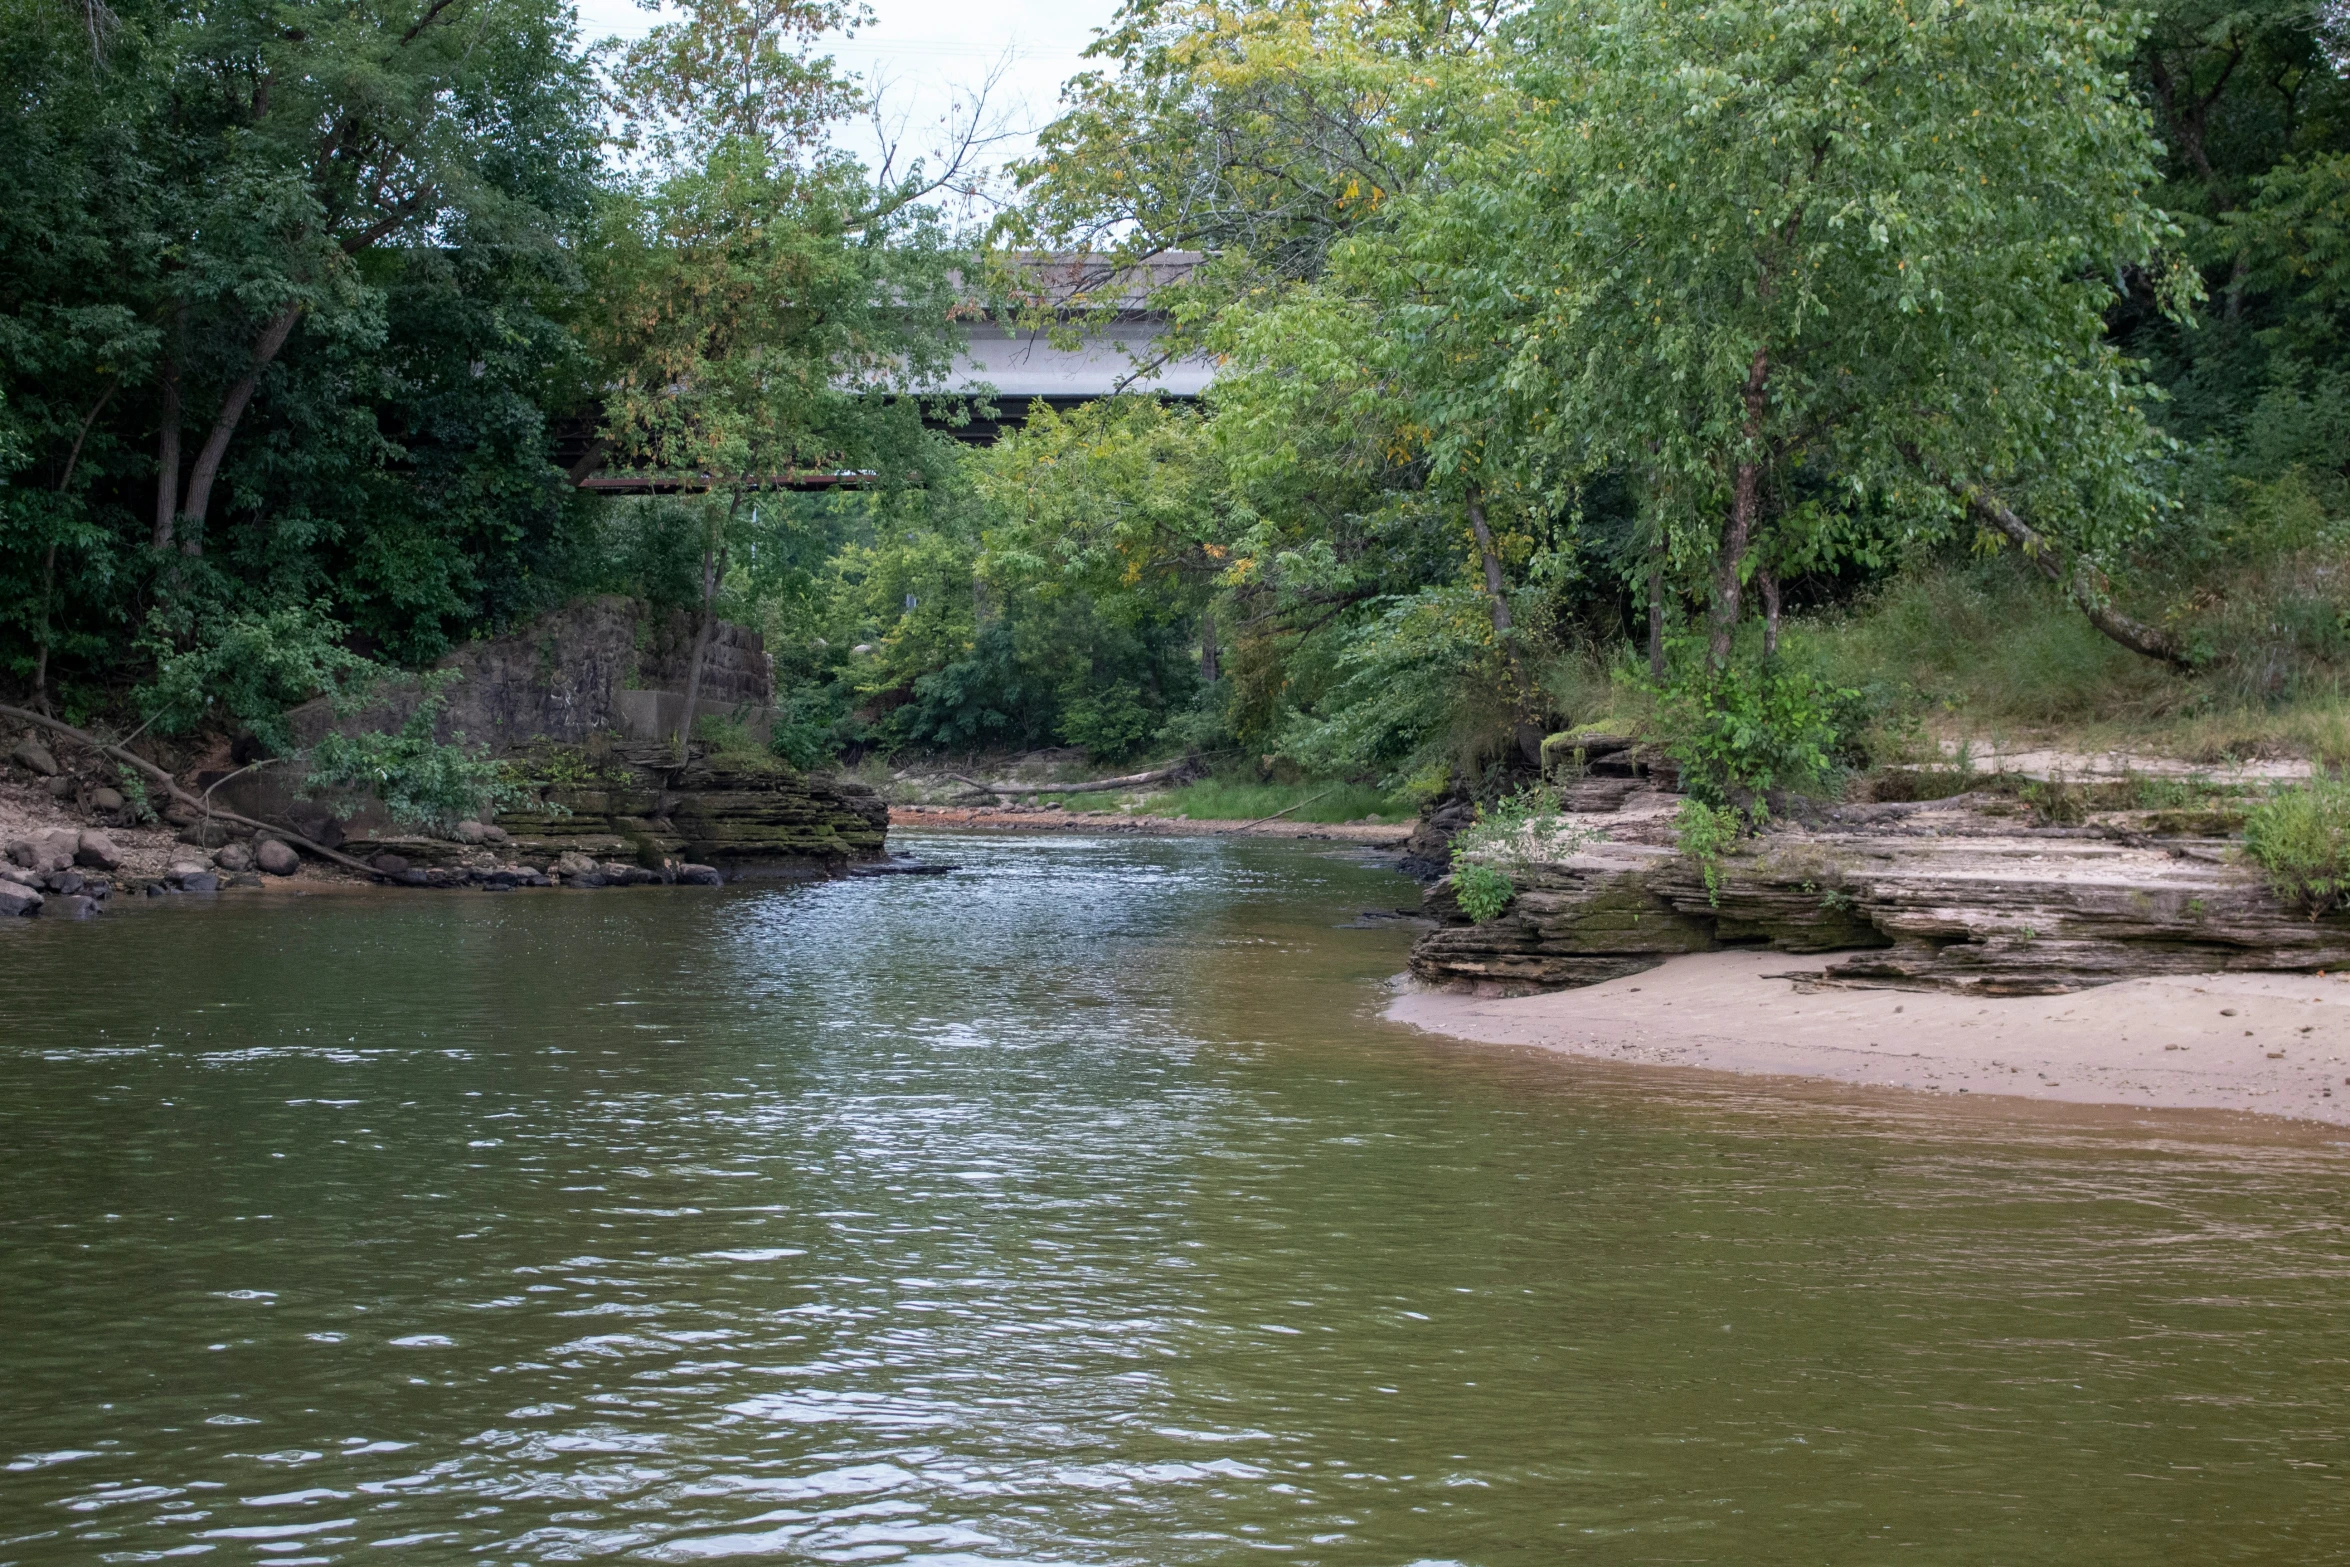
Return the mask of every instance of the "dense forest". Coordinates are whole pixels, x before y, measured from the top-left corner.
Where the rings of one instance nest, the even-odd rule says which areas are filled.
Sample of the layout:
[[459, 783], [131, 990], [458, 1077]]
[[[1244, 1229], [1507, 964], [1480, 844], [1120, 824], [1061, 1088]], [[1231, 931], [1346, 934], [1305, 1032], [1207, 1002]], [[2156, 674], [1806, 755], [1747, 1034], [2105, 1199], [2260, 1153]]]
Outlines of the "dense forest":
[[[1669, 741], [1699, 795], [1734, 802], [1807, 786], [1934, 734], [2007, 726], [2138, 730], [2201, 749], [2350, 756], [2341, 690], [2350, 652], [2350, 93], [2330, 7], [2203, 0], [1758, 0], [1709, 4], [1129, 0], [983, 227], [964, 222], [975, 144], [871, 169], [839, 150], [861, 95], [820, 46], [854, 15], [834, 0], [688, 0], [635, 45], [592, 45], [558, 0], [0, 0], [0, 62], [15, 106], [0, 164], [0, 680], [25, 705], [120, 732], [271, 734], [287, 704], [414, 666], [585, 593], [618, 592], [760, 627], [778, 664], [777, 752], [789, 762], [1070, 745], [1102, 763], [1181, 753], [1431, 796], [1507, 787], [1561, 728], [1613, 724]], [[1134, 392], [1068, 411], [995, 409], [951, 396], [954, 319], [984, 312], [1064, 333], [1115, 307], [1135, 266], [1174, 251], [1205, 257], [1155, 301], [1220, 373], [1197, 405]], [[1018, 257], [1041, 251], [1096, 257], [1100, 292], [1024, 304]], [[580, 486], [597, 469], [696, 477], [685, 494], [615, 498]], [[1027, 419], [991, 445], [956, 439], [973, 414]], [[864, 482], [815, 492], [789, 481], [829, 472]]]

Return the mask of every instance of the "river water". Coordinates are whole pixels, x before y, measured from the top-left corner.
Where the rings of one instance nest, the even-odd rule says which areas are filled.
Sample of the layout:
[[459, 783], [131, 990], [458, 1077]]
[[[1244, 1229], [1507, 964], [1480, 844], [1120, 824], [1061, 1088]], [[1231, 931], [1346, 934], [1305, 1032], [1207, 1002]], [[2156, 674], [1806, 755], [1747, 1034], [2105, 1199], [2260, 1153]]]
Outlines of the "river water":
[[777, 888], [261, 898], [137, 905], [93, 925], [12, 923], [0, 957], [0, 1562], [707, 1562], [1541, 1564], [2324, 1562], [2350, 1560], [2350, 1159], [2318, 1134], [1763, 1087], [1451, 1045], [1377, 1020], [1411, 932], [1353, 917], [1412, 899], [1410, 884], [1332, 844], [975, 837], [915, 842], [961, 874]]

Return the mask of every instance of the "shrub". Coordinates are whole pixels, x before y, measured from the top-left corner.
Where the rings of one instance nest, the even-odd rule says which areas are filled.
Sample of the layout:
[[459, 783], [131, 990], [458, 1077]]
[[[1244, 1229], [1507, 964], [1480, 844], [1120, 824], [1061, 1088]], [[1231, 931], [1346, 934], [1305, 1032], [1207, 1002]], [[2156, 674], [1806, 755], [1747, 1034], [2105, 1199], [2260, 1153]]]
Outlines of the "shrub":
[[1533, 866], [1571, 852], [1597, 835], [1592, 830], [1564, 819], [1555, 790], [1536, 784], [1479, 809], [1477, 822], [1456, 835], [1451, 845], [1453, 886], [1460, 906], [1478, 924], [1498, 916], [1516, 895], [1517, 883]]
[[1856, 757], [1859, 732], [1868, 724], [1868, 707], [1859, 692], [1831, 687], [1805, 670], [1774, 659], [1736, 664], [1720, 672], [1687, 672], [1663, 691], [1659, 709], [1688, 795], [1709, 805], [1744, 804], [1772, 789], [1821, 788]]
[[2320, 778], [2305, 787], [2273, 796], [2247, 812], [2245, 835], [2247, 853], [2265, 872], [2270, 885], [2280, 898], [2316, 917], [2350, 902], [2350, 781]]
[[155, 676], [136, 693], [140, 706], [162, 732], [180, 733], [211, 720], [246, 726], [272, 753], [285, 754], [295, 743], [284, 715], [289, 708], [323, 691], [335, 699], [338, 711], [347, 711], [373, 684], [391, 671], [341, 645], [348, 631], [321, 602], [287, 607], [259, 616], [231, 615], [179, 627], [160, 609], [152, 614], [140, 645], [156, 657]]
[[1684, 802], [1675, 821], [1678, 847], [1695, 861], [1701, 871], [1710, 905], [1719, 906], [1720, 862], [1727, 850], [1751, 827], [1750, 819], [1736, 807], [1714, 807], [1695, 797]]
[[397, 733], [328, 734], [312, 750], [306, 789], [362, 788], [382, 801], [395, 819], [403, 824], [444, 830], [487, 809], [526, 803], [531, 797], [504, 765], [490, 758], [486, 747], [465, 745], [461, 733], [454, 744], [442, 744], [432, 737], [445, 703], [448, 678], [427, 677], [425, 697]]
[[1516, 888], [1510, 877], [1492, 867], [1475, 863], [1457, 866], [1451, 875], [1457, 903], [1475, 924], [1487, 923], [1502, 914], [1516, 895]]

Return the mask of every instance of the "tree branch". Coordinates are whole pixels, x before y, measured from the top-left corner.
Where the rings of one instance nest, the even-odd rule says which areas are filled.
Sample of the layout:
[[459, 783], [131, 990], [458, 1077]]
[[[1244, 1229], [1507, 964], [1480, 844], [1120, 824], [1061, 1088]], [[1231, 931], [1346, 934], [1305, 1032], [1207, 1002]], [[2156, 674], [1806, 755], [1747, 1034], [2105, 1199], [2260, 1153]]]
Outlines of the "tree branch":
[[2015, 543], [2050, 582], [2064, 589], [2096, 629], [2121, 646], [2186, 672], [2195, 667], [2177, 636], [2128, 616], [2110, 605], [2110, 583], [2099, 567], [2076, 559], [2068, 567], [2062, 546], [2034, 528], [1997, 497], [1974, 485], [1965, 485], [1937, 476], [1937, 482], [1963, 503], [1979, 523]]

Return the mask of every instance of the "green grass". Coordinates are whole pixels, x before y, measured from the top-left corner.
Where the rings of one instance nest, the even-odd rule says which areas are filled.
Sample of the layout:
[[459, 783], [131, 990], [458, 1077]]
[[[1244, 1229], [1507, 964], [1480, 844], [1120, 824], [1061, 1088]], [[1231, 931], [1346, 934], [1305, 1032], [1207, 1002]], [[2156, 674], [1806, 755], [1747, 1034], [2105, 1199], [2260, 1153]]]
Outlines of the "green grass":
[[2248, 633], [2231, 632], [2215, 642], [2222, 661], [2190, 677], [2124, 650], [2095, 631], [2081, 613], [2016, 560], [1931, 565], [1905, 573], [1846, 611], [1789, 625], [1788, 648], [1816, 661], [1825, 676], [1839, 685], [1884, 690], [1924, 718], [1927, 735], [2052, 744], [2081, 750], [2130, 749], [2206, 762], [2295, 754], [2334, 763], [2350, 759], [2350, 728], [2336, 676], [2314, 662], [2265, 698], [2249, 695], [2247, 666], [2267, 656]]
[[2350, 887], [2350, 782], [2318, 779], [2305, 788], [2282, 792], [2250, 809], [2246, 826], [2246, 853], [2261, 866], [2278, 896], [2315, 916], [2341, 906]]
[[1409, 821], [1417, 814], [1413, 803], [1404, 793], [1383, 791], [1372, 785], [1319, 783], [1269, 784], [1208, 780], [1156, 795], [1145, 802], [1144, 809], [1153, 814], [1196, 820], [1246, 821], [1264, 817], [1311, 800], [1282, 819], [1319, 824], [1354, 822], [1370, 816], [1386, 824]]

